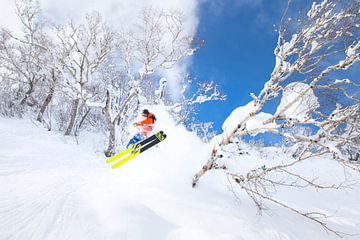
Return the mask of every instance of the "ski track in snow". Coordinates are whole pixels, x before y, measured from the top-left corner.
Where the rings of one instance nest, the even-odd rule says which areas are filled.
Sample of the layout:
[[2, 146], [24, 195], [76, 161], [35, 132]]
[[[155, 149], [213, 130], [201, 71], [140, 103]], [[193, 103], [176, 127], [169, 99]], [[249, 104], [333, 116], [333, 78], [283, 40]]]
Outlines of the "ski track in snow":
[[[206, 174], [196, 189], [191, 189], [191, 177], [206, 160], [209, 152], [209, 146], [201, 143], [192, 133], [187, 132], [181, 127], [175, 127], [165, 121], [159, 124], [169, 137], [164, 142], [115, 170], [111, 170], [100, 150], [104, 143], [96, 134], [85, 134], [80, 137], [80, 145], [71, 137], [63, 137], [60, 133], [48, 132], [26, 120], [0, 119], [0, 240], [66, 240], [98, 239], [115, 240], [146, 240], [150, 239], [183, 240], [194, 239], [198, 240], [287, 239], [337, 239], [333, 235], [329, 235], [318, 226], [290, 213], [283, 209], [274, 207], [272, 211], [259, 218], [251, 201], [245, 197], [236, 202], [231, 192], [225, 188], [226, 180], [217, 172]], [[356, 198], [352, 197], [346, 204], [354, 202], [354, 206], [344, 206], [344, 211], [350, 215], [331, 219], [335, 226], [344, 226], [345, 230], [353, 231], [360, 226], [360, 212]], [[360, 196], [359, 189], [354, 193]], [[355, 240], [356, 236], [347, 239]], [[342, 200], [347, 201], [346, 195]]]

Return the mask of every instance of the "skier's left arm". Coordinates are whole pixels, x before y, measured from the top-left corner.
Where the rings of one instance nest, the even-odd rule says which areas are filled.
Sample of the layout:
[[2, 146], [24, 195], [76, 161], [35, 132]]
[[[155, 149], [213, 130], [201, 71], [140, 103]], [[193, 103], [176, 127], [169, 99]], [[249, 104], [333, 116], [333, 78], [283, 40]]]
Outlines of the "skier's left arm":
[[142, 121], [133, 123], [133, 126], [146, 126], [151, 125], [153, 124], [152, 119], [148, 118]]

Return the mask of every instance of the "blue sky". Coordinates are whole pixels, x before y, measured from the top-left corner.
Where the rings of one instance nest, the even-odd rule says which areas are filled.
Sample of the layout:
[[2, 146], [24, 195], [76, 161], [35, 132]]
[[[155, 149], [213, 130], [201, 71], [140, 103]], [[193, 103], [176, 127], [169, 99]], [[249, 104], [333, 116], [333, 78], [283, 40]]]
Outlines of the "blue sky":
[[204, 1], [200, 6], [200, 23], [198, 27], [197, 37], [201, 38], [205, 40], [205, 45], [195, 54], [191, 70], [192, 74], [200, 80], [215, 81], [219, 86], [223, 93], [227, 95], [227, 101], [210, 102], [199, 105], [198, 121], [213, 121], [215, 129], [220, 132], [222, 123], [234, 108], [246, 104], [251, 100], [248, 93], [253, 92], [256, 94], [261, 90], [263, 85], [268, 79], [274, 67], [275, 60], [273, 52], [277, 41], [277, 34], [273, 25], [277, 25], [280, 21], [283, 10], [286, 5], [286, 1], [281, 0], [263, 1]]
[[[227, 95], [227, 101], [209, 102], [199, 105], [197, 119], [201, 122], [213, 121], [215, 130], [220, 134], [222, 124], [226, 118], [235, 108], [247, 104], [251, 99], [248, 94], [253, 91], [256, 96], [269, 78], [275, 63], [274, 49], [279, 35], [275, 31], [280, 22], [287, 4], [287, 0], [202, 0], [199, 9], [200, 22], [198, 28], [197, 37], [205, 40], [205, 44], [194, 56], [191, 73], [200, 80], [213, 81], [219, 85], [223, 93]], [[340, 79], [348, 76], [353, 81], [360, 83], [360, 63], [356, 63], [349, 70], [337, 72], [334, 76]], [[312, 0], [293, 0], [289, 11], [291, 15], [298, 15], [299, 11], [305, 14], [311, 5]], [[265, 106], [264, 111], [274, 113], [275, 105], [271, 103]], [[275, 140], [279, 138], [265, 137], [268, 141]]]

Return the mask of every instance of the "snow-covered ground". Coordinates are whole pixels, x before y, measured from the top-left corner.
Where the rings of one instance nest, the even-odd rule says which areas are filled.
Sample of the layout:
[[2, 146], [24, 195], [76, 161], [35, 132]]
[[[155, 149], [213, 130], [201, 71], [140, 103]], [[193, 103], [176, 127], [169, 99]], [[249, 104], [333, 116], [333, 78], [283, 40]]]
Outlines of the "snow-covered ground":
[[[249, 198], [240, 193], [237, 200], [227, 186], [227, 179], [219, 172], [209, 172], [202, 178], [195, 189], [191, 188], [191, 178], [206, 161], [209, 153], [209, 145], [202, 143], [193, 133], [187, 132], [182, 126], [175, 126], [166, 114], [158, 113], [158, 129], [163, 129], [169, 137], [157, 147], [152, 149], [114, 170], [105, 162], [105, 157], [101, 151], [104, 147], [104, 137], [100, 134], [84, 133], [80, 136], [78, 145], [73, 137], [65, 137], [59, 133], [49, 132], [28, 120], [21, 120], [0, 118], [0, 239], [19, 240], [80, 240], [84, 239], [125, 240], [156, 240], [203, 240], [300, 239], [338, 239], [334, 235], [326, 233], [320, 226], [277, 206], [268, 204], [269, 210], [264, 212], [262, 216], [257, 214], [256, 208]], [[311, 190], [279, 191], [279, 196], [289, 203], [296, 202], [301, 198], [301, 207], [321, 210], [333, 215], [330, 226], [348, 233], [360, 233], [360, 187], [344, 192], [326, 192], [319, 193]], [[257, 158], [257, 153], [251, 150], [248, 155], [241, 156], [239, 165], [245, 168], [251, 166]], [[326, 170], [329, 178], [341, 177], [342, 171], [335, 171], [330, 164]], [[360, 239], [360, 235], [346, 237], [353, 240]], [[308, 165], [308, 169], [316, 167]]]

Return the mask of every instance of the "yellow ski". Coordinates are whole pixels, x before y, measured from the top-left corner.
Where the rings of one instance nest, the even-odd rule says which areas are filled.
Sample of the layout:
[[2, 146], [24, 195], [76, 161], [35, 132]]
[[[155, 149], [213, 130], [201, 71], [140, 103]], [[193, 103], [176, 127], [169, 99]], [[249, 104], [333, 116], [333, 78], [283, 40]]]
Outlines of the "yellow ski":
[[[118, 162], [112, 165], [112, 169], [118, 168], [119, 167], [123, 164], [130, 160], [136, 156], [140, 154], [140, 149], [141, 145], [139, 144], [138, 144], [135, 146], [139, 148], [135, 151], [130, 153], [130, 155], [124, 158]], [[135, 147], [134, 148], [135, 150]]]
[[126, 149], [121, 152], [118, 153], [111, 157], [106, 160], [107, 163], [110, 163], [116, 160], [129, 153], [135, 148], [135, 145], [132, 146]]
[[[160, 131], [146, 139], [139, 142], [122, 151], [107, 159], [106, 162], [108, 163], [113, 163], [112, 169], [118, 168], [119, 167], [136, 156], [150, 148], [154, 146], [165, 139], [167, 134], [163, 134], [163, 131]], [[118, 162], [114, 163], [115, 161], [119, 160]]]

